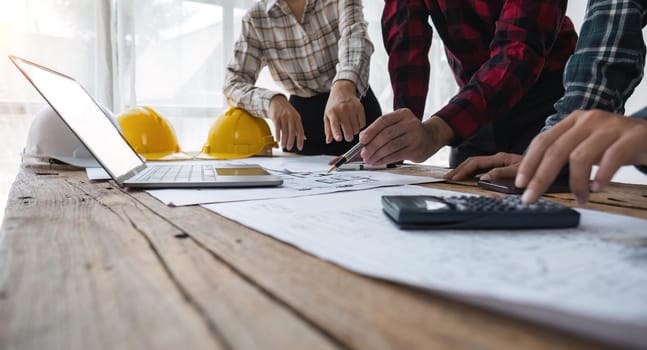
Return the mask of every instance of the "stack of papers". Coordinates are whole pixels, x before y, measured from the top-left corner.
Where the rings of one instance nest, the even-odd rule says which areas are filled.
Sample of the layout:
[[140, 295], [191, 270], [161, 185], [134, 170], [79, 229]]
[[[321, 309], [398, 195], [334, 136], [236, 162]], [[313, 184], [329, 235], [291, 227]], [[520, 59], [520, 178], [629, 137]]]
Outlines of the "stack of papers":
[[284, 179], [284, 185], [276, 188], [224, 189], [183, 189], [149, 190], [150, 194], [168, 205], [189, 205], [198, 204], [242, 224], [358, 273], [436, 291], [463, 300], [541, 322], [589, 337], [624, 346], [641, 347], [647, 343], [647, 220], [580, 209], [581, 223], [579, 228], [557, 230], [475, 231], [401, 231], [382, 212], [381, 195], [457, 195], [458, 193], [407, 185], [443, 180], [427, 177], [409, 176], [373, 171], [350, 171], [327, 173], [329, 156], [310, 157], [250, 158], [238, 162], [259, 164]]
[[381, 195], [454, 195], [458, 193], [413, 186], [399, 186], [286, 199], [210, 204], [205, 207], [244, 225], [298, 247], [307, 252], [361, 274], [424, 288], [598, 339], [626, 346], [647, 345], [647, 220], [580, 209], [581, 223], [579, 228], [557, 230], [489, 231], [401, 231], [382, 212]]

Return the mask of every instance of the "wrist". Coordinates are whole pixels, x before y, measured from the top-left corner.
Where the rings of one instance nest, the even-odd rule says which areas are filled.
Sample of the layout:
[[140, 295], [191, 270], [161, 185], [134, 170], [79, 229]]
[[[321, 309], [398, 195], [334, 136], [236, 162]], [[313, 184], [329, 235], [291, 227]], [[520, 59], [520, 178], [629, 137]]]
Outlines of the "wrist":
[[[285, 95], [278, 93], [276, 94], [270, 98], [270, 105], [275, 102], [280, 102], [287, 101], [287, 97]], [[279, 101], [279, 100], [283, 100], [284, 101]]]
[[341, 80], [336, 80], [333, 84], [331, 88], [331, 94], [335, 93], [340, 94], [344, 96], [358, 96], [357, 88], [354, 82], [350, 80], [340, 79]]
[[281, 112], [289, 102], [286, 96], [282, 94], [277, 94], [272, 96], [270, 100], [268, 105], [267, 116], [274, 121], [278, 114], [282, 113]]
[[440, 147], [450, 145], [453, 141], [455, 137], [455, 134], [453, 130], [445, 120], [439, 117], [434, 115], [428, 119], [423, 123], [423, 127], [426, 133], [429, 140], [433, 140], [433, 142]]
[[278, 104], [283, 104], [288, 102], [287, 98], [285, 95], [281, 94], [276, 94], [270, 98], [269, 106], [270, 110], [277, 107]]

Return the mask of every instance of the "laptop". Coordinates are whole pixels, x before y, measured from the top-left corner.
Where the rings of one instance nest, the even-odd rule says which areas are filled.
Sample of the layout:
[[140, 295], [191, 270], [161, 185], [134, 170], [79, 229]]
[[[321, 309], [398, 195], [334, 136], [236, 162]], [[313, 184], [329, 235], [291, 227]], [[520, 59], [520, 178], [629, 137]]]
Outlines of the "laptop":
[[85, 146], [117, 184], [122, 187], [147, 188], [187, 188], [248, 187], [279, 186], [283, 183], [282, 177], [271, 174], [259, 165], [251, 164], [229, 164], [225, 165], [196, 162], [181, 164], [158, 164], [146, 163], [142, 159], [127, 142], [96, 102], [78, 82], [73, 78], [16, 56], [9, 55], [10, 59]]

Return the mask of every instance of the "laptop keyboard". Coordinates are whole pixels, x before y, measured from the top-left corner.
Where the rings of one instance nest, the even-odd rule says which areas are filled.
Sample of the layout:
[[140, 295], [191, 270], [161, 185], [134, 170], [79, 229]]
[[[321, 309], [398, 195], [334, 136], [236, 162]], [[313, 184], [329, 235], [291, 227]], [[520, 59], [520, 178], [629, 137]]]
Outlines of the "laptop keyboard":
[[164, 183], [197, 182], [204, 182], [215, 181], [216, 177], [214, 169], [212, 165], [186, 165], [158, 165], [149, 168], [138, 177], [137, 182], [160, 182]]

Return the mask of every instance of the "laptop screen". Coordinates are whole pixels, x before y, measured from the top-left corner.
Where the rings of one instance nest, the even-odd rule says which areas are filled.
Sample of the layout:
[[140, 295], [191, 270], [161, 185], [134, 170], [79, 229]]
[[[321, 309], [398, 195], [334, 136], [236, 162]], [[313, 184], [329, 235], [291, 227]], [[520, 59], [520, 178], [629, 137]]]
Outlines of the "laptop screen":
[[78, 82], [68, 77], [40, 67], [17, 57], [12, 57], [15, 62], [36, 88], [103, 166], [109, 172], [116, 178], [121, 177], [144, 163], [128, 144], [101, 109]]

